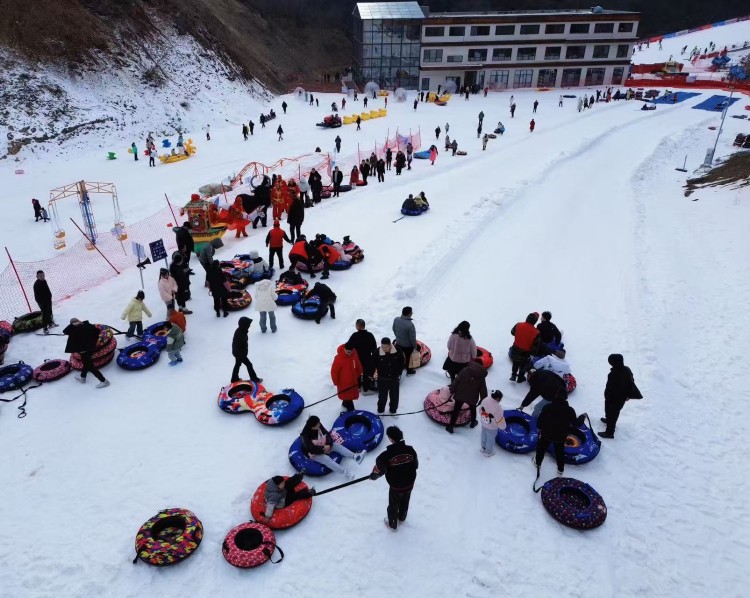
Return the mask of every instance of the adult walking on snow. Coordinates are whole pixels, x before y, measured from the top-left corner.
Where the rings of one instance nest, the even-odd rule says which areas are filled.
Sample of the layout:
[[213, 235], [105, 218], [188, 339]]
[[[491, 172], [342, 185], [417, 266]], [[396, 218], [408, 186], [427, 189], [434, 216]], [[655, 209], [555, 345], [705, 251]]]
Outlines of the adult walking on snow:
[[487, 145], [489, 138], [488, 134], [485, 134], [482, 139], [482, 147], [483, 151], [486, 150]]
[[[220, 239], [214, 239], [209, 242], [204, 244], [199, 253], [198, 258], [199, 262], [206, 272], [206, 282], [205, 286], [208, 286], [208, 273], [214, 258], [216, 250], [223, 247], [223, 241]], [[179, 286], [179, 279], [178, 284]]]
[[152, 314], [144, 302], [145, 294], [143, 290], [139, 290], [134, 298], [131, 299], [125, 308], [121, 316], [121, 320], [127, 320], [129, 324], [126, 334], [126, 338], [132, 338], [135, 332], [141, 338], [143, 334], [143, 316], [144, 312], [150, 318]]
[[178, 250], [182, 253], [185, 260], [185, 265], [189, 266], [190, 258], [194, 251], [195, 246], [193, 237], [190, 232], [191, 230], [191, 225], [189, 221], [185, 221], [183, 225], [173, 227], [173, 231], [175, 235]]
[[386, 435], [389, 441], [389, 446], [376, 459], [376, 463], [369, 478], [374, 481], [384, 475], [389, 485], [389, 499], [387, 511], [387, 516], [384, 520], [385, 524], [393, 531], [397, 531], [399, 523], [404, 523], [407, 517], [411, 494], [417, 474], [418, 466], [418, 457], [416, 451], [410, 446], [405, 443], [403, 433], [397, 426], [389, 426], [386, 431]]
[[613, 439], [620, 413], [626, 402], [631, 399], [641, 399], [642, 395], [636, 385], [631, 369], [624, 365], [624, 360], [622, 354], [611, 354], [608, 358], [608, 362], [611, 367], [604, 393], [605, 401], [605, 417], [600, 420], [607, 425], [606, 430], [599, 433], [599, 437]]
[[269, 279], [264, 279], [255, 284], [255, 299], [253, 303], [260, 316], [259, 325], [262, 333], [265, 334], [267, 330], [266, 321], [267, 317], [269, 318], [271, 331], [274, 334], [277, 330], [275, 311], [277, 295], [274, 283]]
[[332, 174], [333, 192], [332, 197], [340, 197], [340, 188], [343, 181], [343, 174], [336, 165]]
[[521, 382], [525, 381], [524, 369], [528, 361], [532, 351], [537, 344], [539, 332], [535, 327], [538, 317], [538, 313], [534, 312], [527, 316], [525, 322], [520, 322], [513, 326], [510, 332], [514, 337], [514, 341], [510, 353], [510, 357], [512, 361], [512, 373], [510, 379], [512, 381]]
[[42, 209], [43, 209], [39, 200], [35, 198], [31, 200], [34, 212], [35, 222], [37, 222], [40, 220], [44, 220], [42, 214]]
[[355, 410], [353, 401], [359, 399], [359, 392], [358, 385], [363, 372], [363, 369], [353, 343], [348, 341], [344, 344], [339, 346], [336, 355], [333, 360], [330, 373], [332, 382], [337, 389], [337, 394], [342, 403], [343, 408], [347, 411], [353, 411]]
[[265, 243], [268, 248], [269, 246], [269, 266], [272, 270], [274, 266], [274, 256], [278, 256], [279, 266], [280, 268], [284, 268], [283, 249], [284, 240], [293, 245], [294, 242], [287, 236], [286, 232], [281, 229], [279, 220], [274, 220], [273, 227], [267, 235]]
[[516, 105], [515, 103], [511, 103], [510, 108], [511, 117], [514, 118], [514, 114], [516, 109]]
[[185, 343], [184, 332], [180, 326], [170, 321], [168, 321], [164, 324], [168, 331], [167, 336], [166, 350], [170, 360], [169, 365], [174, 366], [182, 362], [183, 360], [180, 352]]
[[224, 317], [228, 317], [229, 313], [228, 310], [229, 306], [228, 302], [229, 296], [229, 284], [225, 274], [222, 270], [219, 260], [214, 260], [211, 265], [207, 275], [207, 279], [210, 293], [213, 298], [213, 308], [216, 314], [216, 317], [220, 317], [222, 311]]
[[383, 413], [388, 402], [390, 414], [395, 414], [398, 409], [399, 401], [400, 381], [405, 363], [404, 357], [400, 350], [394, 345], [388, 337], [382, 337], [380, 346], [375, 355], [375, 369], [377, 373], [378, 396], [377, 409], [379, 415]]
[[304, 203], [301, 197], [295, 194], [292, 199], [291, 205], [289, 206], [287, 214], [287, 220], [290, 230], [291, 243], [294, 243], [295, 239], [301, 234], [301, 227], [304, 221], [305, 213], [305, 208]]
[[436, 138], [436, 140], [439, 139], [441, 131], [441, 130], [440, 126], [437, 126], [435, 130]]
[[96, 350], [100, 333], [99, 329], [88, 321], [81, 321], [76, 318], [72, 318], [69, 325], [62, 332], [68, 337], [65, 350], [66, 353], [79, 353], [82, 364], [81, 374], [74, 378], [82, 383], [86, 382], [87, 375], [90, 371], [99, 382], [96, 388], [106, 388], [110, 383], [104, 377], [94, 364], [92, 355]]
[[475, 342], [470, 333], [470, 323], [467, 321], [461, 321], [454, 329], [447, 342], [448, 355], [443, 365], [443, 369], [449, 376], [452, 383], [460, 371], [470, 363], [473, 359], [477, 357], [477, 347]]
[[436, 146], [433, 144], [430, 148], [429, 153], [430, 161], [431, 165], [434, 165], [438, 155], [438, 151]]
[[287, 108], [288, 106], [286, 102], [284, 100], [282, 103], [282, 109], [284, 114], [286, 114]]
[[386, 148], [385, 159], [386, 168], [387, 170], [391, 170], [392, 163], [393, 159], [393, 154], [392, 150], [390, 147]]
[[418, 100], [416, 98], [413, 103], [413, 108], [415, 112], [417, 109], [418, 104]]
[[394, 318], [392, 326], [392, 330], [394, 334], [396, 346], [403, 353], [404, 357], [405, 366], [407, 370], [407, 375], [412, 375], [416, 373], [416, 370], [410, 367], [410, 360], [412, 352], [417, 349], [416, 329], [412, 319], [413, 311], [410, 306], [405, 306], [402, 310], [401, 316]]
[[445, 430], [452, 434], [458, 416], [464, 404], [468, 404], [470, 411], [470, 428], [478, 426], [477, 415], [477, 404], [488, 396], [486, 381], [487, 371], [481, 364], [479, 359], [475, 358], [463, 368], [449, 386], [450, 391], [455, 403], [450, 422]]
[[171, 276], [177, 284], [177, 291], [175, 294], [175, 298], [180, 311], [186, 315], [193, 314], [191, 310], [187, 309], [186, 302], [189, 296], [189, 277], [184, 268], [183, 261], [183, 255], [179, 252], [175, 252], [169, 270]]
[[340, 153], [341, 149], [341, 144], [342, 140], [341, 140], [340, 136], [337, 135], [337, 136], [334, 141], [335, 141], [336, 152], [339, 153]]
[[384, 176], [386, 168], [386, 162], [381, 158], [376, 162], [376, 166], [377, 178], [378, 182], [384, 182]]
[[232, 373], [231, 382], [239, 381], [239, 371], [241, 366], [245, 365], [251, 380], [256, 383], [261, 383], [262, 379], [257, 376], [252, 364], [248, 358], [249, 347], [248, 346], [248, 334], [252, 319], [245, 317], [239, 317], [238, 326], [234, 334], [232, 344], [232, 354], [235, 359], [235, 364]]
[[251, 136], [254, 135], [254, 127], [255, 125], [253, 121], [251, 120], [249, 120], [248, 125], [249, 132]]
[[283, 133], [284, 133], [283, 129], [281, 125], [279, 125], [277, 129], [278, 139], [279, 141], [283, 140]]
[[378, 350], [378, 346], [373, 334], [366, 330], [366, 322], [362, 319], [358, 319], [355, 324], [356, 330], [349, 338], [348, 343], [353, 345], [359, 358], [363, 371], [360, 382], [363, 393], [369, 394], [375, 370], [375, 360]]
[[243, 123], [242, 128], [242, 132], [244, 140], [247, 141], [248, 139], [249, 129], [247, 125]]
[[356, 130], [361, 130], [361, 117], [358, 115], [356, 119], [356, 126], [357, 124]]
[[530, 122], [529, 128], [530, 132], [534, 132], [535, 126], [535, 120], [532, 118]]
[[484, 116], [485, 116], [483, 111], [480, 111], [479, 115], [478, 116], [479, 125], [481, 126], [483, 123]]
[[135, 142], [134, 141], [131, 145], [131, 152], [134, 156], [134, 161], [138, 161], [138, 150]]
[[206, 132], [206, 140], [209, 141], [211, 140], [210, 133], [210, 124], [207, 124], [205, 128]]
[[34, 297], [40, 309], [42, 315], [43, 333], [49, 334], [49, 328], [58, 326], [53, 322], [52, 299], [51, 291], [45, 277], [44, 271], [38, 270], [36, 274], [36, 279], [33, 286], [33, 291]]
[[533, 112], [534, 114], [537, 112], [537, 108], [539, 103], [538, 100], [535, 100], [533, 104]]
[[323, 465], [336, 473], [341, 473], [349, 480], [353, 480], [355, 476], [354, 472], [344, 467], [332, 459], [330, 455], [335, 452], [345, 458], [353, 459], [358, 465], [365, 458], [366, 451], [355, 453], [338, 443], [334, 442], [330, 432], [323, 427], [318, 416], [312, 415], [307, 420], [300, 434], [303, 456]]

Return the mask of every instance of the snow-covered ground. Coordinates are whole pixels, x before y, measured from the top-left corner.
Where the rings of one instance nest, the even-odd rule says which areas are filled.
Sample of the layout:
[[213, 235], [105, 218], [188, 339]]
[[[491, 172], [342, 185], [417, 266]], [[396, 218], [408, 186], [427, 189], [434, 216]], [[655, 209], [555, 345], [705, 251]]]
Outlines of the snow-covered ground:
[[[392, 318], [411, 304], [419, 338], [432, 348], [432, 362], [401, 383], [401, 411], [420, 410], [425, 394], [447, 382], [441, 369], [447, 338], [458, 321], [469, 319], [476, 341], [496, 355], [487, 384], [504, 392], [506, 409], [519, 405], [528, 387], [508, 382], [510, 327], [531, 311], [549, 309], [563, 332], [578, 385], [570, 404], [599, 422], [609, 352], [622, 352], [646, 399], [626, 405], [614, 441], [606, 441], [597, 460], [565, 472], [594, 486], [609, 508], [605, 526], [582, 534], [553, 521], [530, 488], [535, 474], [528, 458], [500, 451], [490, 460], [479, 454], [479, 430], [459, 429], [452, 437], [421, 413], [394, 419], [421, 457], [407, 525], [395, 535], [384, 529], [387, 484], [367, 482], [318, 498], [303, 524], [275, 536], [287, 555], [283, 563], [249, 571], [234, 570], [220, 555], [224, 534], [249, 517], [249, 498], [270, 475], [292, 472], [286, 455], [305, 418], [279, 429], [261, 426], [252, 416], [231, 416], [217, 409], [216, 394], [230, 380], [230, 343], [238, 315], [218, 321], [196, 275], [182, 366], [170, 369], [165, 358], [144, 373], [127, 372], [112, 364], [103, 371], [113, 384], [103, 391], [67, 378], [29, 393], [26, 419], [17, 419], [14, 403], [0, 407], [1, 596], [15, 597], [274, 595], [318, 596], [338, 591], [361, 596], [744, 596], [748, 582], [749, 530], [742, 499], [748, 490], [743, 451], [744, 423], [750, 415], [747, 385], [734, 359], [748, 351], [750, 281], [747, 190], [702, 190], [685, 199], [681, 186], [688, 175], [675, 171], [687, 153], [691, 172], [712, 144], [720, 115], [690, 108], [709, 94], [644, 113], [637, 102], [602, 103], [579, 115], [572, 98], [558, 109], [558, 94], [516, 91], [516, 119], [509, 118], [507, 93], [452, 99], [447, 107], [390, 103], [388, 117], [331, 132], [314, 128], [335, 96], [322, 96], [320, 109], [287, 98], [289, 115], [281, 115], [281, 97], [271, 103], [281, 117], [244, 143], [239, 126], [213, 125], [210, 143], [195, 135], [199, 153], [189, 161], [153, 168], [127, 158], [128, 137], [107, 144], [120, 150], [121, 159], [109, 163], [98, 148], [25, 161], [25, 175], [13, 175], [13, 164], [1, 164], [6, 209], [0, 224], [1, 243], [28, 260], [52, 254], [50, 229], [33, 222], [30, 197], [45, 198], [49, 189], [81, 178], [116, 183], [127, 221], [140, 220], [163, 206], [163, 193], [181, 202], [201, 184], [218, 181], [254, 159], [267, 163], [320, 148], [328, 152], [340, 133], [343, 155], [381, 143], [388, 132], [420, 129], [426, 147], [446, 122], [468, 157], [450, 157], [441, 151], [435, 166], [416, 160], [412, 170], [307, 209], [303, 232], [350, 237], [366, 251], [365, 261], [327, 281], [338, 295], [337, 318], [315, 323], [294, 319], [287, 307], [278, 309], [279, 333], [261, 335], [255, 321], [250, 334], [251, 359], [269, 391], [294, 386], [309, 403], [331, 394], [329, 368], [337, 346], [346, 340], [361, 316], [377, 338], [390, 334]], [[193, 558], [165, 571], [131, 563], [138, 526], [160, 509], [177, 506], [191, 509], [204, 521], [205, 539]], [[56, 319], [65, 324], [72, 316], [118, 326], [121, 309], [139, 287], [138, 272], [133, 270], [56, 306]], [[64, 338], [29, 335], [14, 337], [5, 359], [38, 365], [45, 358], [63, 357]], [[407, 193], [425, 192], [433, 207], [425, 216], [393, 222]], [[220, 258], [263, 247], [265, 229], [239, 241], [228, 237]], [[502, 119], [508, 130], [482, 153], [475, 122], [482, 109], [486, 131]], [[748, 122], [728, 118], [717, 156], [728, 154], [736, 132], [748, 132]], [[160, 316], [154, 267], [146, 271], [146, 303]], [[310, 409], [329, 426], [340, 411], [337, 398]], [[334, 474], [314, 482], [319, 490], [344, 481]], [[364, 397], [357, 406], [374, 411], [375, 397]], [[555, 475], [550, 458], [543, 463], [543, 478]], [[370, 455], [357, 472], [367, 473], [375, 460]], [[286, 130], [283, 142], [273, 133], [280, 122]], [[110, 207], [94, 207], [103, 222]], [[744, 114], [742, 101], [729, 114]]]

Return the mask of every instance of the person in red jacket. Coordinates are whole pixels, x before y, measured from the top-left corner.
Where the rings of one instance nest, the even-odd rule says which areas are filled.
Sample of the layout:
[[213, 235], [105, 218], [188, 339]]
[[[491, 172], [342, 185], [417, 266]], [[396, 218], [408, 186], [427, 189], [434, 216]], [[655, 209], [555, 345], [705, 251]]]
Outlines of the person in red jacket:
[[341, 258], [341, 253], [330, 245], [321, 242], [317, 249], [323, 257], [323, 267], [322, 279], [326, 279], [329, 278], [329, 268]]
[[530, 127], [530, 132], [534, 132], [535, 126], [535, 121], [533, 118], [530, 122], [529, 129]]
[[512, 372], [510, 380], [515, 381], [520, 383], [525, 381], [524, 369], [533, 350], [537, 344], [539, 332], [535, 327], [539, 315], [536, 311], [527, 316], [525, 322], [520, 322], [513, 326], [511, 333], [514, 337], [514, 342], [510, 351], [510, 355], [512, 362]]
[[306, 265], [311, 278], [316, 278], [310, 258], [310, 248], [305, 235], [300, 235], [290, 251], [289, 256], [291, 265], [296, 266], [298, 262], [302, 262]]
[[358, 399], [359, 395], [359, 380], [363, 373], [363, 369], [353, 344], [349, 342], [339, 346], [331, 367], [331, 378], [333, 383], [336, 387], [338, 396], [341, 399], [343, 407], [348, 411], [355, 411], [353, 401]]
[[267, 235], [265, 243], [268, 248], [269, 246], [269, 267], [274, 268], [274, 255], [278, 256], [279, 264], [279, 268], [285, 268], [284, 263], [282, 250], [284, 241], [292, 243], [285, 231], [281, 229], [279, 220], [274, 220], [273, 227]]

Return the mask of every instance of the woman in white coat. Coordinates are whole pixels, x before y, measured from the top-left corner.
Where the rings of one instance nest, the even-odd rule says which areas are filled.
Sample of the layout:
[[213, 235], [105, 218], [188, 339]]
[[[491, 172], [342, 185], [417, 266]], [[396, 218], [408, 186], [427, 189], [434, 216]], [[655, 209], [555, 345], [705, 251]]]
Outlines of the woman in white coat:
[[260, 321], [259, 323], [262, 334], [267, 332], [266, 321], [267, 314], [269, 315], [271, 332], [274, 333], [277, 331], [275, 312], [277, 293], [273, 282], [267, 278], [256, 283], [255, 288], [255, 299], [254, 303], [256, 311], [260, 312]]

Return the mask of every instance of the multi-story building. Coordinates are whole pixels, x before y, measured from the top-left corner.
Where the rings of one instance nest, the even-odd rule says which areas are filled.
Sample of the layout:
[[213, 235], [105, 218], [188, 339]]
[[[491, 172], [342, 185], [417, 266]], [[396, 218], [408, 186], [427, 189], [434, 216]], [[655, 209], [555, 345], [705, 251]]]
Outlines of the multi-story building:
[[[384, 87], [400, 86], [414, 88], [411, 72], [407, 83], [404, 78], [392, 77], [393, 70], [413, 57], [414, 48], [410, 47], [408, 57], [402, 53], [395, 62], [393, 50], [385, 60], [382, 47], [379, 52], [380, 60], [367, 63], [368, 54], [373, 57], [374, 50], [363, 51], [368, 40], [363, 34], [357, 35], [357, 20], [371, 6], [400, 5], [402, 11], [408, 11], [410, 28], [417, 22], [421, 30], [419, 49], [419, 88], [427, 90], [453, 80], [457, 87], [475, 84], [493, 89], [539, 87], [567, 87], [621, 84], [626, 78], [637, 35], [640, 13], [604, 10], [598, 7], [590, 9], [450, 13], [431, 13], [416, 2], [394, 3], [359, 3], [355, 12], [355, 53], [363, 57], [358, 61], [355, 55], [355, 67], [362, 80], [374, 80]], [[407, 30], [405, 21], [372, 18], [367, 22], [371, 30], [396, 28], [404, 37]], [[375, 38], [373, 33], [368, 43], [373, 44]], [[385, 14], [379, 8], [374, 14]]]

